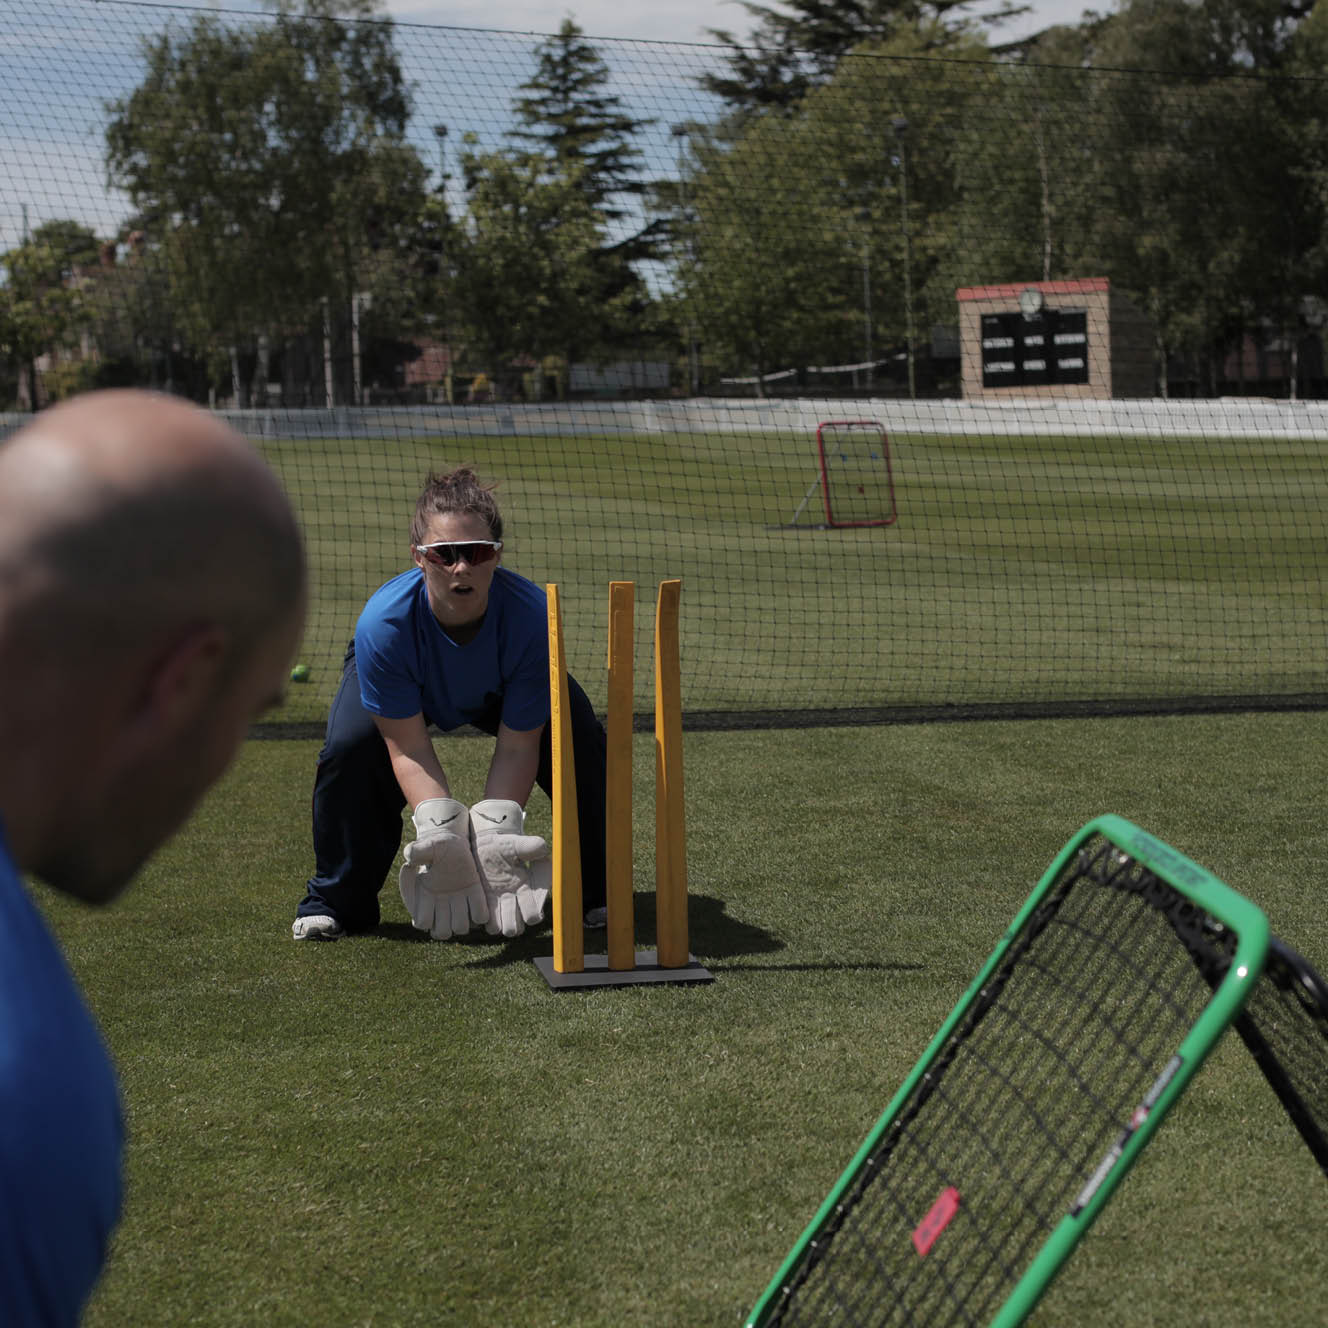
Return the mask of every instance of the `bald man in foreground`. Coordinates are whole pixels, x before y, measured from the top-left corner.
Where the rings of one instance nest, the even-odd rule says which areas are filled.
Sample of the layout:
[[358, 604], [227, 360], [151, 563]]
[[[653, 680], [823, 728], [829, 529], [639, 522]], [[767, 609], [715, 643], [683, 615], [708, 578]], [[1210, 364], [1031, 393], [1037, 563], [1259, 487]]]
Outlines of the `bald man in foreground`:
[[90, 905], [114, 899], [153, 850], [172, 834], [230, 762], [256, 716], [279, 700], [303, 626], [307, 592], [303, 549], [294, 516], [277, 480], [246, 441], [200, 409], [153, 393], [119, 391], [88, 394], [45, 411], [0, 445], [0, 1323], [74, 1325], [97, 1277], [120, 1206], [123, 1130], [116, 1080], [105, 1046], [59, 952], [19, 877], [25, 872]]

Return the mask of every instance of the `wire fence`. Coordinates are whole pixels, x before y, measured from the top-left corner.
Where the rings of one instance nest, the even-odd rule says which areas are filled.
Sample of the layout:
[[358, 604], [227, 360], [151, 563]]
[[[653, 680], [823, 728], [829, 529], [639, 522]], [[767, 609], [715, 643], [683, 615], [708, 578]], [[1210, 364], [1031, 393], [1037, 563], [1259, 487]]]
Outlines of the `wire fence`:
[[[302, 513], [314, 569], [314, 606], [302, 657], [311, 670], [278, 720], [317, 720], [360, 607], [379, 583], [409, 565], [406, 531], [426, 473], [467, 462], [496, 483], [510, 530], [504, 561], [533, 580], [562, 586], [573, 670], [600, 701], [608, 580], [683, 577], [684, 698], [690, 722], [1323, 703], [1324, 592], [1324, 214], [1328, 81], [1028, 64], [959, 42], [945, 59], [864, 46], [819, 74], [796, 100], [767, 109], [736, 107], [710, 90], [734, 53], [720, 47], [589, 39], [574, 26], [536, 35], [85, 0], [9, 0], [0, 16], [0, 423], [6, 432], [44, 403], [92, 387], [137, 384], [185, 395], [228, 415], [266, 451]], [[647, 710], [649, 642], [641, 613], [638, 709]]]

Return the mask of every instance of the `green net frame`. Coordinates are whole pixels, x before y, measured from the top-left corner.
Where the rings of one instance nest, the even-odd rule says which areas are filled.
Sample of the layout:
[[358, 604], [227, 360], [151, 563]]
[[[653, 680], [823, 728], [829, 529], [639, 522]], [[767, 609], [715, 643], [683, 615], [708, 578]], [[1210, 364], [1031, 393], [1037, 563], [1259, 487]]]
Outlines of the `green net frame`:
[[812, 1220], [747, 1321], [749, 1328], [828, 1324], [1019, 1324], [1038, 1302], [1227, 1027], [1237, 1017], [1262, 971], [1270, 936], [1263, 913], [1191, 860], [1119, 817], [1105, 816], [1087, 825], [1058, 856]]

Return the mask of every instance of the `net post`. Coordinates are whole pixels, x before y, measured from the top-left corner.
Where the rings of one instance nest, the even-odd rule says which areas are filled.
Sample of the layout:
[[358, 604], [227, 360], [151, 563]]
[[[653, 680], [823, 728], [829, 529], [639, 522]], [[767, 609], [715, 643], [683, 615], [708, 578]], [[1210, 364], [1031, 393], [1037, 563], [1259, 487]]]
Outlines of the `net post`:
[[558, 973], [578, 973], [584, 970], [584, 935], [579, 828], [563, 627], [558, 585], [546, 584], [547, 599], [550, 690], [550, 726], [552, 755], [553, 911], [553, 968]]
[[609, 588], [608, 669], [606, 727], [606, 890], [608, 967], [619, 972], [635, 968], [634, 913], [632, 865], [632, 837], [633, 775], [632, 766], [634, 615], [634, 581], [612, 581]]

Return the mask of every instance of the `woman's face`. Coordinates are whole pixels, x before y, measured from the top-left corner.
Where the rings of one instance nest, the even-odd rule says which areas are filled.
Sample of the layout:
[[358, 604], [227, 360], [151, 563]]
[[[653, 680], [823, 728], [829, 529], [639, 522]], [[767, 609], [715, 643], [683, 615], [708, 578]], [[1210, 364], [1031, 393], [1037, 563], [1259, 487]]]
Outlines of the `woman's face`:
[[[452, 513], [434, 516], [427, 525], [424, 539], [419, 542], [427, 551], [413, 550], [414, 562], [422, 569], [432, 612], [445, 630], [469, 627], [482, 621], [487, 608], [490, 587], [501, 557], [493, 547], [493, 537], [486, 521], [474, 513]], [[433, 545], [460, 546], [444, 548], [428, 548]]]

